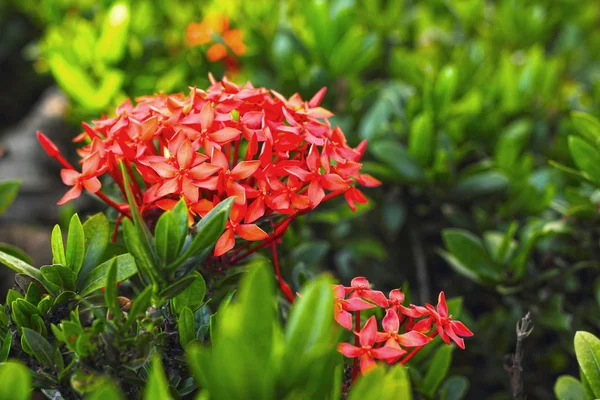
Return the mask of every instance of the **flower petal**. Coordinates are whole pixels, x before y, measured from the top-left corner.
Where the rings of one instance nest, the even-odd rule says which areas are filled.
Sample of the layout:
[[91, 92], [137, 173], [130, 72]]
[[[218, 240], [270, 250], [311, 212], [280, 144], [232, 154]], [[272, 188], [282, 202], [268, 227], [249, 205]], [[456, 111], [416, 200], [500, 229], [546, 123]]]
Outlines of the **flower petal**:
[[352, 345], [348, 343], [340, 343], [338, 346], [338, 351], [343, 355], [346, 357], [351, 358], [355, 358], [361, 356], [364, 350], [360, 348]]
[[382, 321], [382, 326], [385, 332], [394, 332], [394, 333], [398, 332], [400, 324], [399, 323], [399, 319], [396, 313], [396, 312], [391, 309], [388, 309]]
[[256, 241], [263, 240], [268, 238], [268, 234], [261, 229], [255, 224], [240, 224], [236, 227], [235, 231], [239, 236], [246, 240], [251, 241]]
[[377, 321], [375, 316], [371, 316], [362, 329], [359, 334], [359, 338], [361, 346], [366, 347], [371, 346], [375, 343], [377, 332]]
[[258, 169], [260, 165], [260, 161], [256, 160], [251, 161], [243, 161], [237, 164], [231, 172], [231, 177], [236, 180], [248, 178], [250, 176]]
[[218, 131], [210, 133], [208, 137], [215, 142], [222, 145], [227, 143], [237, 138], [241, 135], [241, 131], [237, 129], [231, 127], [227, 127]]
[[438, 301], [437, 310], [439, 314], [442, 318], [448, 317], [448, 309], [446, 301], [444, 292], [443, 291], [439, 293]]
[[467, 337], [473, 336], [473, 332], [468, 329], [462, 322], [458, 321], [450, 321], [450, 326], [451, 324], [452, 329], [456, 334], [460, 336]]
[[234, 247], [235, 243], [234, 231], [229, 227], [221, 236], [218, 240], [216, 244], [214, 252], [214, 256], [220, 256], [226, 253]]
[[423, 346], [430, 342], [432, 339], [417, 331], [412, 330], [408, 332], [401, 335], [397, 335], [395, 338], [398, 343], [399, 344], [406, 347], [416, 347]]
[[365, 354], [361, 356], [360, 363], [360, 370], [363, 375], [367, 373], [376, 368], [377, 365], [371, 356], [367, 354]]
[[81, 185], [77, 183], [68, 191], [65, 194], [57, 203], [58, 205], [62, 205], [70, 201], [79, 197], [82, 191], [82, 187]]

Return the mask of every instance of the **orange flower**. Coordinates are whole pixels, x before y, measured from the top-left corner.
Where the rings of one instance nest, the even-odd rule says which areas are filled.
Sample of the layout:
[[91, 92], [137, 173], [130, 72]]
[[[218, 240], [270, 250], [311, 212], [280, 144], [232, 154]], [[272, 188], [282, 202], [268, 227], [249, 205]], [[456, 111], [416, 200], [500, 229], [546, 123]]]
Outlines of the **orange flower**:
[[[226, 16], [218, 15], [209, 15], [201, 23], [190, 23], [186, 29], [187, 42], [189, 47], [193, 47], [213, 43], [208, 49], [206, 54], [209, 61], [214, 62], [224, 59], [228, 56], [228, 48], [236, 55], [240, 56], [246, 54], [246, 46], [243, 42], [243, 32], [239, 30], [229, 30], [229, 22]], [[224, 43], [216, 43], [213, 39], [213, 35], [220, 35]]]

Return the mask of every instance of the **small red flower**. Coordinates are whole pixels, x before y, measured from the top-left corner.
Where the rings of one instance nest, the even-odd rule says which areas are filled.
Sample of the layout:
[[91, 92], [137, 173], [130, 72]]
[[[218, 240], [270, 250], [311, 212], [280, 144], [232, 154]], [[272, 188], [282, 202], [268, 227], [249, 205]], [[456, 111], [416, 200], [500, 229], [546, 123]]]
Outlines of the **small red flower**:
[[377, 337], [377, 322], [375, 316], [372, 316], [366, 323], [360, 333], [356, 333], [359, 338], [360, 347], [355, 346], [347, 343], [342, 343], [338, 346], [338, 350], [345, 356], [349, 358], [355, 358], [360, 357], [360, 371], [364, 374], [376, 367], [375, 359], [387, 361], [396, 359], [404, 354], [406, 350], [392, 347], [373, 348]]
[[345, 297], [345, 290], [343, 285], [336, 285], [334, 288], [335, 301], [334, 312], [334, 319], [343, 327], [349, 330], [352, 330], [352, 316], [350, 311], [359, 311], [376, 307], [374, 305], [362, 299], [357, 297], [346, 300]]
[[474, 335], [464, 324], [459, 321], [452, 320], [452, 316], [448, 314], [448, 309], [445, 297], [444, 292], [441, 292], [438, 299], [437, 311], [432, 305], [428, 304], [426, 306], [428, 316], [416, 324], [413, 329], [417, 331], [428, 332], [434, 323], [439, 334], [445, 343], [449, 344], [452, 339], [461, 349], [465, 349], [464, 340], [460, 337], [469, 337]]
[[372, 302], [376, 304], [381, 307], [386, 308], [388, 305], [388, 301], [384, 294], [380, 291], [376, 291], [371, 289], [368, 280], [363, 277], [355, 277], [351, 282], [351, 286], [345, 288], [346, 294], [350, 294], [350, 298], [360, 297], [364, 299]]
[[241, 224], [246, 212], [246, 205], [233, 204], [235, 205], [231, 209], [229, 221], [227, 222], [225, 231], [218, 240], [215, 247], [214, 254], [216, 256], [221, 256], [234, 247], [235, 243], [235, 234], [248, 241], [259, 241], [267, 238], [268, 234], [266, 233], [255, 224]]

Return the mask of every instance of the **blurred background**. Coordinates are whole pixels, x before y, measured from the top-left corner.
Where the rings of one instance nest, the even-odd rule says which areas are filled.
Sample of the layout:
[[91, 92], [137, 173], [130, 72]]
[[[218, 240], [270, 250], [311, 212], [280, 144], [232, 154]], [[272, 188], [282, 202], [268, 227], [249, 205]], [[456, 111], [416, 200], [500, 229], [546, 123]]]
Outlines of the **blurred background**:
[[[505, 356], [515, 350], [515, 322], [531, 310], [536, 330], [526, 341], [523, 377], [528, 398], [550, 399], [557, 375], [578, 373], [571, 341], [576, 330], [600, 331], [599, 228], [597, 206], [600, 196], [596, 188], [574, 177], [566, 139], [574, 130], [573, 110], [600, 115], [600, 3], [596, 0], [311, 0], [195, 1], [173, 0], [0, 0], [0, 179], [19, 178], [24, 182], [18, 200], [0, 220], [0, 243], [13, 251], [26, 250], [38, 265], [49, 262], [49, 229], [75, 212], [85, 213], [103, 207], [88, 197], [60, 208], [54, 205], [66, 190], [59, 179], [59, 168], [38, 147], [34, 133], [39, 128], [73, 157], [72, 138], [81, 131], [81, 122], [112, 114], [122, 100], [155, 93], [187, 91], [189, 86], [208, 87], [208, 72], [241, 84], [248, 80], [288, 96], [298, 92], [307, 100], [324, 85], [328, 89], [322, 105], [335, 113], [332, 123], [341, 126], [352, 146], [369, 139], [363, 168], [384, 182], [380, 188], [365, 191], [371, 201], [353, 214], [341, 200], [325, 205], [301, 220], [284, 239], [282, 264], [289, 279], [296, 284], [321, 271], [329, 271], [346, 284], [353, 276], [364, 275], [382, 291], [403, 286], [414, 302], [435, 302], [440, 289], [462, 306], [461, 317], [476, 334], [467, 343], [467, 351], [454, 351], [450, 374], [455, 390], [440, 391], [434, 398], [444, 398], [499, 399], [510, 398]], [[9, 276], [2, 278], [3, 290], [13, 285]]]

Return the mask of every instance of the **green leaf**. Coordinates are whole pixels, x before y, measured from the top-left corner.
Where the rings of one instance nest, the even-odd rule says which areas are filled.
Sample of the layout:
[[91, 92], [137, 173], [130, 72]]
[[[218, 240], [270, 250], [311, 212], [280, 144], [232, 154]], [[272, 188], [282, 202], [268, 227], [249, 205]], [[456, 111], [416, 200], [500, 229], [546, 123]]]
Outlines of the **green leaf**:
[[74, 272], [76, 277], [77, 277], [82, 266], [85, 254], [85, 240], [83, 226], [77, 214], [74, 214], [70, 220], [67, 243], [66, 250], [66, 265]]
[[[145, 222], [140, 213], [140, 211], [132, 192], [129, 175], [123, 163], [121, 163], [120, 167], [127, 198], [129, 204], [132, 217], [137, 233], [137, 242], [135, 247], [137, 252], [142, 252], [145, 262], [150, 264], [149, 271], [157, 271], [157, 257], [152, 246], [152, 236], [149, 231]], [[131, 238], [131, 231], [129, 235]], [[135, 255], [137, 260], [137, 255]]]
[[148, 286], [140, 293], [135, 298], [132, 303], [131, 309], [129, 310], [127, 319], [124, 324], [124, 328], [130, 327], [133, 323], [133, 322], [137, 321], [140, 314], [145, 314], [148, 308], [151, 304], [153, 290], [152, 286]]
[[13, 336], [12, 337], [12, 332], [8, 331], [5, 336], [2, 342], [2, 346], [0, 348], [0, 364], [6, 362], [8, 359], [10, 352], [12, 344]]
[[432, 114], [424, 112], [414, 118], [411, 124], [409, 140], [409, 153], [418, 161], [421, 166], [425, 167], [429, 165], [431, 161], [436, 147], [435, 140], [435, 134]]
[[178, 315], [186, 306], [193, 310], [197, 308], [203, 302], [206, 292], [206, 284], [204, 279], [200, 273], [195, 272], [191, 275], [193, 279], [188, 287], [187, 287], [181, 292], [173, 298], [172, 302], [174, 314]]
[[387, 140], [383, 140], [375, 143], [368, 147], [376, 158], [387, 165], [397, 174], [396, 176], [399, 181], [409, 183], [418, 183], [424, 181], [426, 178], [425, 172], [417, 160], [415, 160], [405, 148], [399, 142]]
[[585, 392], [582, 385], [580, 381], [573, 377], [567, 375], [563, 375], [558, 378], [554, 387], [554, 392], [558, 400], [586, 400]]
[[117, 283], [121, 282], [131, 277], [137, 273], [137, 270], [134, 258], [129, 254], [124, 254], [115, 257], [101, 264], [92, 270], [82, 285], [81, 296], [85, 296], [105, 286], [107, 273], [110, 266], [114, 261], [117, 266]]
[[14, 180], [9, 180], [7, 181], [0, 182], [0, 214], [4, 213], [16, 197], [19, 191], [21, 185], [20, 181]]
[[154, 276], [154, 263], [150, 254], [146, 252], [134, 224], [128, 219], [123, 219], [122, 224], [124, 236], [124, 239], [127, 249], [135, 259], [140, 269], [140, 274], [145, 283], [150, 284], [156, 284], [156, 279]]
[[[501, 267], [494, 264], [479, 238], [469, 232], [464, 230], [451, 228], [452, 229], [445, 229], [442, 233], [443, 239], [446, 246], [459, 263], [468, 271], [467, 276], [471, 278], [474, 276], [484, 282], [493, 283], [502, 280], [502, 271]], [[466, 272], [459, 268], [458, 273]], [[456, 268], [456, 265], [450, 265]]]
[[181, 235], [181, 231], [175, 216], [169, 211], [162, 214], [157, 223], [155, 230], [155, 234], [154, 241], [158, 257], [163, 263], [162, 265], [167, 266], [175, 260], [179, 254], [183, 245], [185, 238], [185, 234]]
[[4, 243], [0, 242], [0, 252], [3, 252], [12, 256], [26, 263], [30, 264], [34, 263], [33, 262], [32, 258], [21, 249], [17, 247], [7, 243]]
[[52, 257], [52, 263], [67, 266], [67, 264], [64, 247], [62, 233], [59, 225], [57, 224], [54, 228], [52, 232], [51, 239]]
[[439, 391], [439, 396], [440, 400], [461, 400], [465, 396], [468, 391], [469, 387], [469, 383], [468, 379], [462, 376], [452, 376], [444, 381]]
[[80, 286], [85, 280], [90, 271], [100, 263], [108, 245], [110, 236], [109, 223], [106, 217], [103, 213], [99, 213], [87, 219], [83, 224], [83, 228], [85, 240], [85, 255], [80, 273], [78, 279], [78, 286]]
[[19, 259], [4, 252], [0, 251], [0, 263], [5, 265], [17, 273], [25, 275], [30, 277], [38, 281], [44, 285], [48, 290], [47, 283], [38, 269]]
[[120, 308], [117, 291], [117, 266], [116, 259], [113, 257], [107, 271], [104, 296], [106, 305], [108, 310], [113, 317], [116, 318], [121, 315]]
[[179, 335], [180, 344], [184, 348], [191, 342], [195, 339], [195, 326], [194, 315], [188, 307], [184, 307], [181, 312], [177, 320]]
[[494, 157], [498, 166], [499, 167], [504, 170], [513, 170], [518, 160], [526, 146], [532, 131], [532, 122], [526, 119], [522, 119], [512, 123], [502, 132], [497, 144], [496, 143]]
[[578, 363], [584, 376], [591, 390], [596, 398], [600, 398], [600, 339], [590, 333], [583, 331], [579, 331], [575, 334], [574, 345]]
[[123, 396], [120, 390], [119, 390], [114, 386], [110, 384], [108, 385], [104, 384], [102, 387], [85, 397], [86, 400], [119, 400], [123, 399]]
[[45, 280], [49, 283], [56, 286], [62, 290], [71, 291], [75, 290], [76, 278], [76, 274], [72, 270], [67, 267], [63, 265], [51, 265], [47, 266], [43, 266], [40, 270]]
[[160, 358], [156, 354], [153, 359], [149, 374], [148, 381], [144, 390], [143, 399], [146, 400], [165, 400], [172, 399], [169, 389], [167, 381]]
[[12, 361], [0, 364], [0, 391], [0, 400], [28, 400], [31, 398], [32, 384], [32, 379], [28, 368], [21, 364], [20, 362]]
[[48, 58], [48, 65], [52, 74], [59, 85], [70, 97], [87, 109], [91, 111], [93, 110], [100, 111], [106, 108], [111, 100], [121, 88], [124, 81], [125, 76], [123, 72], [119, 70], [105, 68], [99, 85], [95, 84], [94, 80], [83, 67], [69, 61], [61, 54], [57, 52], [53, 52]]
[[593, 180], [598, 185], [600, 185], [600, 151], [595, 148], [579, 137], [573, 136], [569, 136], [568, 143], [571, 155], [575, 163], [589, 179]]
[[171, 212], [179, 229], [180, 235], [184, 237], [188, 234], [189, 230], [188, 222], [189, 220], [189, 212], [185, 200], [182, 198], [176, 205]]
[[33, 356], [40, 362], [48, 367], [53, 368], [57, 367], [54, 359], [55, 355], [55, 349], [42, 335], [28, 328], [23, 328], [22, 340], [31, 351]]
[[96, 53], [101, 60], [109, 64], [114, 64], [120, 61], [123, 57], [125, 53], [128, 40], [128, 34], [130, 19], [130, 11], [128, 2], [116, 2], [109, 9], [104, 18], [100, 35], [96, 44]]
[[213, 249], [217, 241], [223, 232], [227, 221], [229, 217], [229, 213], [235, 197], [231, 197], [221, 202], [206, 215], [196, 226], [196, 233], [189, 246], [184, 252], [169, 268], [175, 268], [182, 264], [189, 259], [197, 257], [199, 259], [194, 261], [195, 264], [201, 262]]
[[193, 283], [196, 278], [192, 275], [189, 275], [175, 282], [164, 289], [158, 294], [159, 297], [165, 299], [170, 299], [176, 296], [186, 289], [189, 286]]
[[585, 113], [576, 111], [571, 113], [571, 117], [574, 125], [580, 135], [592, 143], [599, 144], [600, 136], [600, 121], [592, 115]]
[[295, 354], [307, 352], [317, 345], [330, 342], [332, 337], [333, 321], [333, 315], [330, 311], [333, 307], [334, 302], [333, 293], [331, 289], [330, 282], [325, 278], [319, 278], [308, 285], [303, 291], [303, 296], [302, 300], [295, 304], [290, 314], [287, 325], [286, 334], [287, 349]]
[[455, 199], [461, 201], [466, 200], [470, 200], [474, 197], [487, 196], [497, 193], [504, 192], [508, 189], [510, 182], [508, 178], [503, 173], [496, 171], [483, 171], [459, 180], [455, 186], [449, 191], [449, 195]]
[[437, 389], [444, 379], [447, 373], [451, 363], [453, 347], [451, 346], [442, 346], [434, 354], [426, 374], [420, 386], [422, 391], [431, 399], [436, 393]]

